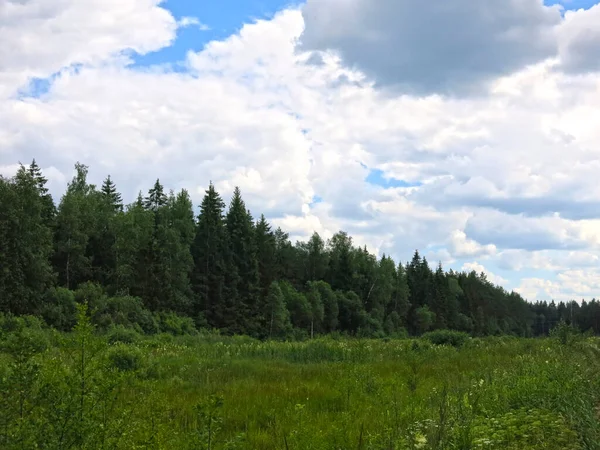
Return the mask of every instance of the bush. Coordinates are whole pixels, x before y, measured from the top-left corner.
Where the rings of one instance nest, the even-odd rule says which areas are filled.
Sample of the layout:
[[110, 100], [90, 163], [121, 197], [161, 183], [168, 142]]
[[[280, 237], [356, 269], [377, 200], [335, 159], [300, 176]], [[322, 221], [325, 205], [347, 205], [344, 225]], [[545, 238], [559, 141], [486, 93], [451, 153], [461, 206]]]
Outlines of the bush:
[[77, 310], [76, 305], [75, 293], [68, 289], [59, 287], [49, 289], [43, 297], [43, 305], [41, 308], [41, 315], [47, 324], [61, 331], [70, 331], [76, 323]]
[[78, 288], [74, 293], [76, 303], [87, 303], [89, 310], [92, 314], [105, 310], [107, 299], [108, 298], [103, 289], [99, 284], [91, 282], [85, 282], [78, 286]]
[[142, 353], [139, 348], [127, 345], [123, 343], [118, 343], [108, 350], [108, 359], [111, 366], [121, 371], [134, 371], [141, 368], [143, 359], [142, 357]]
[[172, 312], [160, 312], [156, 316], [161, 332], [169, 333], [175, 335], [185, 335], [196, 334], [198, 333], [195, 327], [195, 324], [192, 318], [180, 316]]
[[102, 309], [96, 311], [93, 315], [93, 321], [100, 329], [109, 329], [115, 325], [127, 328], [134, 328], [143, 333], [150, 334], [156, 334], [159, 330], [159, 326], [156, 319], [151, 312], [144, 308], [141, 298], [130, 296], [119, 296], [107, 298]]
[[471, 337], [466, 333], [462, 332], [453, 330], [435, 330], [422, 335], [422, 339], [424, 339], [436, 345], [450, 345], [456, 347], [461, 347]]
[[130, 344], [134, 343], [138, 341], [140, 336], [134, 329], [128, 328], [121, 325], [117, 325], [112, 327], [107, 334], [107, 340], [110, 344], [121, 343]]
[[14, 356], [23, 356], [27, 358], [35, 354], [45, 351], [49, 347], [50, 342], [46, 333], [40, 328], [24, 328], [6, 334], [0, 342], [0, 350]]

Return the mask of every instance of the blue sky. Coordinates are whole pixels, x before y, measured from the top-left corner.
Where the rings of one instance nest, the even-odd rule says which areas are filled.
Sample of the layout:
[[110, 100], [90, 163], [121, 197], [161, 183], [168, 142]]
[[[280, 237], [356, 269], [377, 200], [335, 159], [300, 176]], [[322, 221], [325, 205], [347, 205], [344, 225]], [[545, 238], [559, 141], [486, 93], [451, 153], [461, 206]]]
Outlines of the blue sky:
[[204, 45], [212, 40], [222, 40], [238, 32], [243, 25], [258, 19], [270, 19], [277, 12], [289, 6], [297, 6], [298, 2], [279, 0], [220, 0], [216, 1], [202, 0], [167, 0], [161, 6], [169, 10], [178, 21], [187, 16], [196, 18], [209, 29], [193, 25], [180, 29], [175, 44], [168, 48], [149, 54], [135, 57], [136, 64], [143, 66], [155, 64], [171, 63], [183, 60], [188, 51], [200, 51]]
[[[237, 32], [245, 24], [258, 19], [270, 19], [275, 13], [288, 7], [301, 5], [304, 1], [268, 0], [220, 0], [216, 1], [200, 0], [167, 0], [161, 6], [171, 11], [175, 18], [179, 20], [185, 17], [195, 17], [209, 29], [202, 29], [197, 26], [190, 26], [180, 29], [174, 45], [156, 52], [134, 57], [135, 64], [139, 66], [146, 66], [156, 64], [172, 64], [183, 60], [188, 51], [200, 51], [204, 45], [212, 40], [221, 40]], [[594, 0], [544, 0], [547, 5], [562, 4], [565, 10], [588, 9], [598, 2]]]

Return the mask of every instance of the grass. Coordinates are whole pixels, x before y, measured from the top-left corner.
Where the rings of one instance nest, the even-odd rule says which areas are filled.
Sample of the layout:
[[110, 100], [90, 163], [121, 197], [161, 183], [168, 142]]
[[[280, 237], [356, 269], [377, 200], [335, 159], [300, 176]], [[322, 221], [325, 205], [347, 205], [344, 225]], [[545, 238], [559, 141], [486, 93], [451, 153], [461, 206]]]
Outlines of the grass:
[[40, 448], [271, 449], [600, 449], [600, 432], [595, 410], [600, 398], [598, 367], [599, 341], [595, 338], [583, 338], [564, 344], [554, 339], [531, 340], [511, 338], [469, 339], [459, 347], [435, 345], [426, 340], [365, 340], [321, 338], [306, 342], [261, 342], [241, 337], [163, 335], [130, 339], [125, 343], [96, 336], [84, 328], [69, 335], [40, 331], [38, 338], [48, 342], [27, 353], [18, 343], [36, 340], [2, 338], [4, 342], [13, 342], [0, 353], [2, 401], [7, 404], [24, 403], [24, 413], [7, 405], [0, 414], [0, 448]]

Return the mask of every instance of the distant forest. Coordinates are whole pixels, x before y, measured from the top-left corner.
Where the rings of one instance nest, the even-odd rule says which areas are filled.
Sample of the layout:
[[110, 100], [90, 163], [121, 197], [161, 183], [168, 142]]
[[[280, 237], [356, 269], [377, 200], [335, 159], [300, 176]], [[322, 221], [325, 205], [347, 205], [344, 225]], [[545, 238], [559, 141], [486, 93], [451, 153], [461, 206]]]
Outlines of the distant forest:
[[398, 263], [386, 254], [379, 259], [364, 248], [355, 246], [349, 235], [341, 230], [326, 241], [315, 232], [307, 242], [292, 243], [283, 229], [273, 229], [263, 215], [255, 219], [247, 208], [237, 187], [228, 208], [211, 183], [206, 192], [196, 217], [188, 191], [167, 192], [158, 180], [144, 196], [141, 192], [134, 202], [126, 206], [109, 175], [99, 189], [87, 181], [88, 167], [77, 162], [74, 177], [57, 205], [50, 195], [42, 172], [34, 160], [29, 167], [21, 166], [14, 178], [0, 177], [0, 313], [38, 316], [57, 329], [68, 330], [75, 324], [78, 302], [87, 302], [95, 323], [101, 327], [128, 326], [150, 334], [162, 331], [184, 332], [188, 329], [218, 329], [225, 334], [243, 334], [259, 338], [298, 339], [333, 333], [369, 337], [418, 335], [436, 329], [457, 329], [477, 336], [506, 334], [536, 336], [545, 335], [562, 320], [584, 331], [600, 332], [600, 303], [595, 300], [580, 303], [526, 302], [517, 292], [509, 292], [487, 280], [485, 274], [444, 271], [440, 263], [433, 268], [416, 250], [409, 263]]

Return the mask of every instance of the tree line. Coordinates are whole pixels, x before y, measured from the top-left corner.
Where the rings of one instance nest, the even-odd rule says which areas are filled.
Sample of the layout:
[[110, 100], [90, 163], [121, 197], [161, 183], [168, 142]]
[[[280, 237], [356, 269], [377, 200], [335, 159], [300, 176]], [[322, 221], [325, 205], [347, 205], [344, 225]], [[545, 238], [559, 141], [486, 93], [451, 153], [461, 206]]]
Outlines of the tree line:
[[88, 167], [77, 162], [74, 175], [57, 205], [48, 191], [46, 179], [35, 160], [28, 166], [21, 165], [14, 178], [0, 177], [0, 312], [18, 315], [37, 315], [56, 328], [69, 330], [76, 321], [76, 303], [87, 302], [93, 311], [95, 321], [105, 327], [120, 323], [147, 332], [186, 327], [218, 329], [227, 334], [244, 334], [260, 338], [301, 338], [331, 333], [374, 337], [416, 335], [435, 329], [454, 329], [477, 335], [512, 334], [522, 336], [545, 335], [562, 320], [585, 331], [600, 332], [600, 303], [594, 299], [590, 302], [528, 302], [515, 292], [510, 292], [490, 282], [483, 273], [444, 271], [440, 263], [434, 269], [416, 250], [411, 260], [403, 264], [386, 255], [377, 258], [364, 247], [356, 247], [348, 233], [340, 231], [326, 241], [315, 232], [308, 240], [292, 243], [287, 232], [272, 228], [263, 214], [256, 220], [247, 208], [237, 187], [227, 207], [211, 182], [195, 216], [193, 203], [187, 191], [167, 192], [158, 179], [149, 191], [127, 206], [109, 175], [99, 188], [88, 182]]

